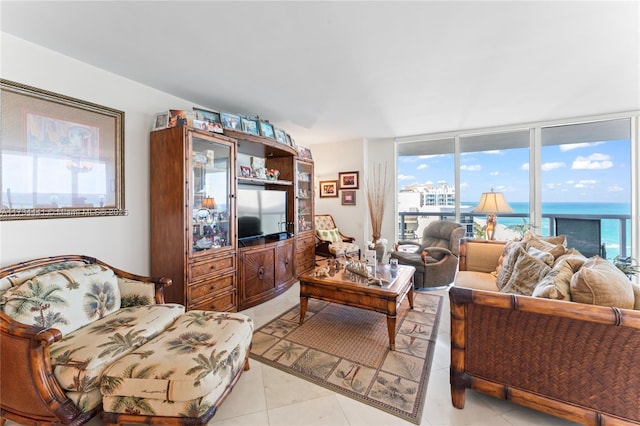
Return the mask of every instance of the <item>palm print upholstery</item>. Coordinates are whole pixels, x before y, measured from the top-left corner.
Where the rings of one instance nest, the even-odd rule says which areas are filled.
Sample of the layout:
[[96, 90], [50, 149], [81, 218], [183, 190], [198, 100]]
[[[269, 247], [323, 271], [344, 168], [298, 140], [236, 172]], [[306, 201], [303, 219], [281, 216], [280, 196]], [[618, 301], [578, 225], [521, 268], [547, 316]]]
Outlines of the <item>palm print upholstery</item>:
[[202, 311], [189, 311], [175, 321], [171, 327], [157, 337], [110, 365], [103, 374], [101, 382], [104, 410], [108, 412], [163, 416], [198, 417], [207, 411], [222, 394], [238, 371], [242, 368], [250, 347], [254, 325], [251, 318], [243, 314]]

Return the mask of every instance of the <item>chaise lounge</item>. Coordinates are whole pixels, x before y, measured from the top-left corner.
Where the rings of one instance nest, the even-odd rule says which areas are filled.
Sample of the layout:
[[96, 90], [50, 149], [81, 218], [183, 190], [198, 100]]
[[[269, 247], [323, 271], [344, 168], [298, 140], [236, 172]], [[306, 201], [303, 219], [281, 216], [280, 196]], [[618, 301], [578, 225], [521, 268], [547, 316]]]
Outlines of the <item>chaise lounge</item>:
[[[104, 409], [103, 419], [109, 424], [158, 422], [191, 423], [206, 423], [215, 413], [217, 407], [228, 394], [244, 369], [248, 369], [248, 355], [253, 329], [251, 318], [241, 314], [198, 311], [186, 312], [182, 304], [164, 303], [163, 288], [172, 284], [167, 278], [154, 279], [125, 272], [91, 257], [71, 255], [37, 259], [0, 268], [0, 423], [7, 419], [26, 424], [55, 424], [78, 425], [86, 422]], [[207, 359], [207, 367], [189, 365], [194, 357]], [[162, 388], [168, 393], [146, 394], [142, 389]], [[185, 336], [193, 336], [198, 339], [185, 341]], [[115, 367], [124, 363], [124, 370]]]

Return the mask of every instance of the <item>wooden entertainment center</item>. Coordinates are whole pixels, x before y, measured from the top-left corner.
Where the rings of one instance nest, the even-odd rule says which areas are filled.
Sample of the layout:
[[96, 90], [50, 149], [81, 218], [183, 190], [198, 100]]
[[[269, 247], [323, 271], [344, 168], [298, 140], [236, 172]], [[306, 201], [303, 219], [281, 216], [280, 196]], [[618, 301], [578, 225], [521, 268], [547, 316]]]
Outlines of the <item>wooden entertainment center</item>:
[[[295, 148], [268, 138], [226, 129], [224, 136], [188, 127], [173, 127], [150, 132], [150, 231], [151, 275], [171, 277], [173, 284], [165, 289], [165, 301], [184, 304], [188, 310], [238, 311], [260, 304], [280, 294], [296, 282], [298, 276], [315, 266], [315, 242], [313, 228], [313, 162], [299, 157]], [[244, 217], [239, 221], [239, 203]], [[257, 197], [255, 201], [239, 197]], [[278, 176], [274, 176], [273, 169], [280, 171]]]

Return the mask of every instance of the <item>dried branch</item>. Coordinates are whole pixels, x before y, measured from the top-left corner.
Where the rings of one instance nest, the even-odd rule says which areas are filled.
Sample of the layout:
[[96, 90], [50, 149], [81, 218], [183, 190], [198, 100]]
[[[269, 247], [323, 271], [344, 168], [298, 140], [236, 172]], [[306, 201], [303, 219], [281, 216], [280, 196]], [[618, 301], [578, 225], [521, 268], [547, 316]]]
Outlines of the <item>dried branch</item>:
[[369, 209], [370, 219], [372, 227], [372, 232], [373, 244], [381, 238], [381, 230], [383, 221], [385, 204], [384, 204], [388, 188], [387, 175], [387, 165], [385, 162], [384, 173], [382, 173], [382, 165], [378, 164], [373, 170], [373, 180], [371, 181], [367, 178], [367, 197]]

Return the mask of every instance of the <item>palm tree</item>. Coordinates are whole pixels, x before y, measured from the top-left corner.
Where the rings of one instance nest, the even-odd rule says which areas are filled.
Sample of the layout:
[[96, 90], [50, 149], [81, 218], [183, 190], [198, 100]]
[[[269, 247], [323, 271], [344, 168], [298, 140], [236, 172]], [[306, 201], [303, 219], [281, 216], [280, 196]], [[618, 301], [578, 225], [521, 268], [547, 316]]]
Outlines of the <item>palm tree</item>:
[[211, 373], [215, 374], [219, 371], [222, 365], [221, 360], [227, 352], [225, 349], [217, 354], [215, 348], [208, 358], [202, 354], [200, 354], [195, 358], [192, 359], [196, 362], [196, 366], [193, 367], [186, 371], [187, 376], [198, 372], [194, 386], [198, 387], [201, 383], [200, 381], [205, 377]]
[[119, 333], [109, 337], [109, 341], [99, 345], [96, 347], [107, 347], [98, 355], [99, 359], [106, 355], [111, 354], [116, 355], [125, 352], [129, 352], [130, 349], [139, 347], [140, 346], [147, 341], [147, 337], [139, 335], [145, 331], [143, 330], [135, 330], [131, 329], [124, 336]]
[[54, 285], [45, 287], [41, 281], [37, 279], [30, 280], [27, 286], [28, 290], [24, 291], [19, 290], [15, 292], [12, 298], [7, 301], [7, 306], [12, 305], [14, 312], [18, 315], [28, 311], [40, 313], [34, 317], [34, 323], [42, 327], [51, 327], [57, 324], [68, 324], [68, 321], [61, 315], [49, 315], [45, 316], [44, 312], [52, 306], [67, 306], [67, 301], [54, 293], [63, 291], [61, 287]]
[[209, 403], [201, 401], [204, 398], [200, 398], [196, 401], [188, 401], [183, 408], [183, 412], [178, 415], [182, 417], [198, 418], [205, 414], [211, 406]]
[[92, 326], [90, 333], [101, 334], [116, 333], [119, 329], [126, 328], [130, 328], [136, 324], [136, 318], [127, 316], [125, 317], [116, 317], [98, 325]]
[[210, 347], [215, 346], [216, 342], [215, 340], [211, 340], [213, 336], [207, 333], [190, 332], [186, 332], [174, 339], [169, 340], [167, 343], [168, 350], [175, 350], [179, 353], [192, 353], [198, 351], [202, 347]]
[[84, 308], [85, 312], [89, 318], [96, 319], [101, 318], [114, 308], [116, 301], [115, 292], [113, 286], [110, 282], [106, 281], [102, 283], [94, 282], [91, 286], [90, 291], [84, 294], [85, 301], [84, 304]]

